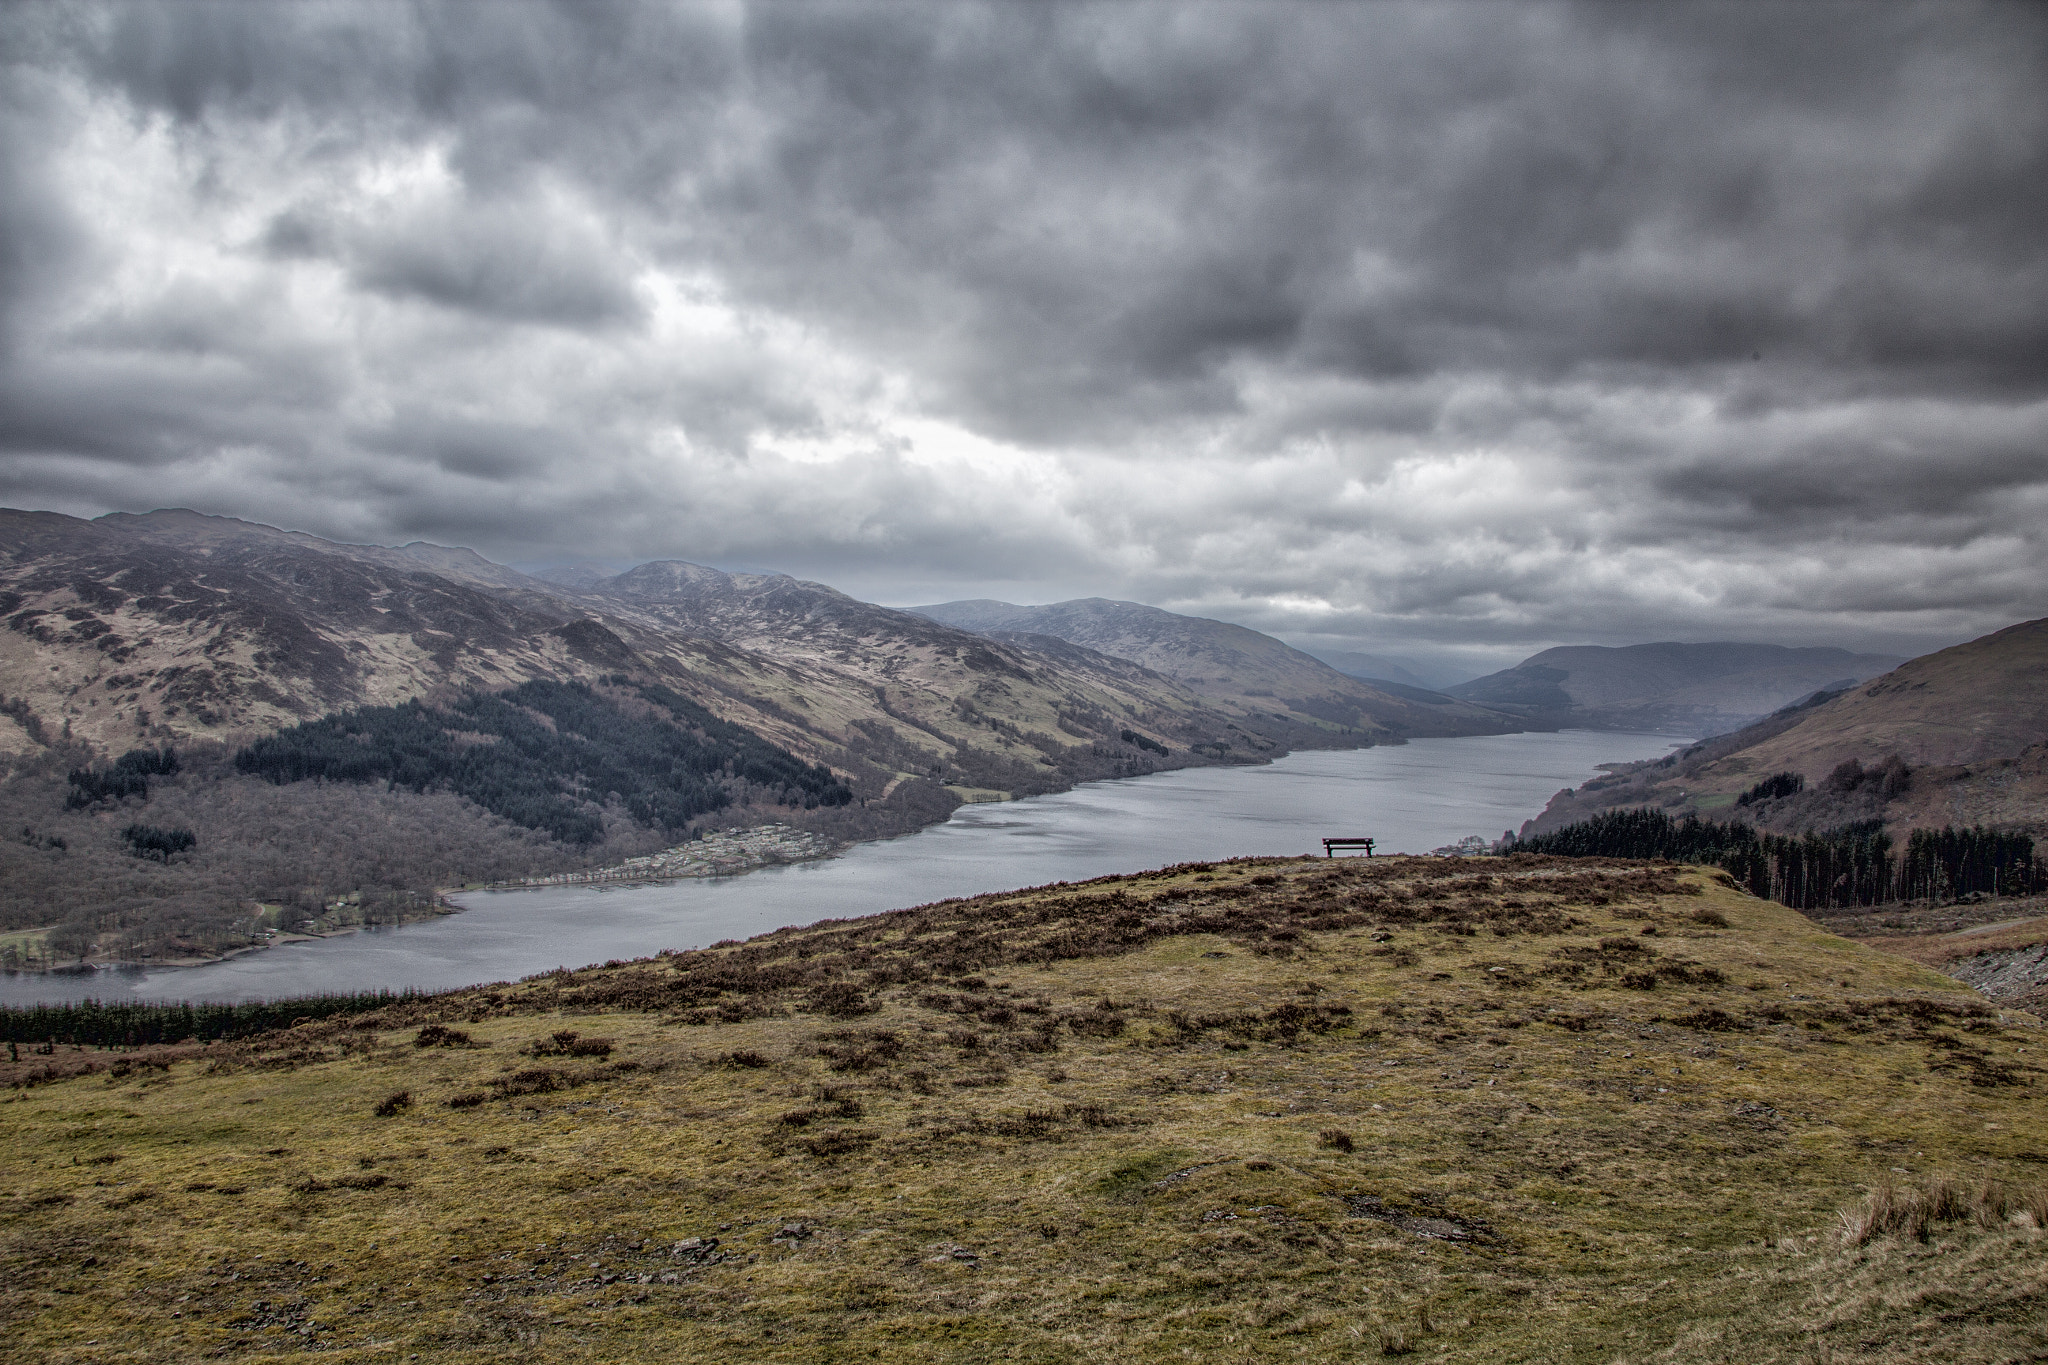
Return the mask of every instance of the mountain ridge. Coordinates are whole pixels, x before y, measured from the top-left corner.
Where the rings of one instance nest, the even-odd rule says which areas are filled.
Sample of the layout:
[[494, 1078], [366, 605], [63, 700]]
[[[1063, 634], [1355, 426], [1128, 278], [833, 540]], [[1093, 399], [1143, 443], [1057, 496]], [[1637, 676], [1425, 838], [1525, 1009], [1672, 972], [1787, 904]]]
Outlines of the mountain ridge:
[[1001, 639], [1008, 633], [1047, 635], [1141, 664], [1196, 692], [1211, 704], [1246, 715], [1285, 713], [1301, 721], [1364, 728], [1377, 725], [1396, 735], [1501, 733], [1523, 728], [1518, 718], [1449, 697], [1429, 701], [1375, 687], [1342, 673], [1317, 657], [1241, 625], [1174, 613], [1143, 604], [1088, 597], [1033, 608], [981, 598], [909, 609], [941, 623]]

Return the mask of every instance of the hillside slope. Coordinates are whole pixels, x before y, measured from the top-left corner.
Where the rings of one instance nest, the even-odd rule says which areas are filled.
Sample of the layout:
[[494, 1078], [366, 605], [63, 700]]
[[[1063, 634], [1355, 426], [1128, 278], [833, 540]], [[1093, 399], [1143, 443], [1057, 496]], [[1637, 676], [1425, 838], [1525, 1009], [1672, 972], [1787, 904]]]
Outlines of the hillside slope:
[[[1676, 812], [1728, 812], [1743, 792], [1773, 773], [1797, 773], [1808, 790], [1794, 797], [1742, 807], [1745, 817], [1787, 833], [1860, 819], [1882, 819], [1894, 832], [1917, 827], [1986, 824], [2048, 834], [2048, 620], [2037, 619], [1919, 658], [1835, 696], [1781, 714], [1655, 763], [1628, 765], [1555, 799], [1532, 829], [1550, 829], [1598, 809], [1621, 805], [1653, 804]], [[1880, 783], [1877, 771], [1893, 755], [1907, 767], [1902, 782]], [[1859, 770], [1836, 775], [1842, 765], [1853, 762]]]
[[[700, 810], [696, 822], [778, 820], [836, 839], [896, 835], [943, 817], [962, 800], [1060, 791], [1078, 782], [1198, 763], [1255, 761], [1298, 744], [1356, 744], [1372, 735], [1228, 713], [1145, 668], [1067, 645], [1039, 654], [779, 576], [743, 580], [701, 569], [691, 591], [675, 566], [651, 565], [594, 591], [545, 583], [456, 548], [359, 546], [181, 510], [87, 521], [47, 513], [0, 511], [0, 752], [10, 770], [0, 800], [14, 835], [0, 843], [0, 927], [114, 952], [209, 951], [245, 943], [262, 901], [321, 905], [360, 894], [399, 905], [432, 902], [427, 872], [461, 881], [563, 871], [639, 854], [684, 832], [637, 822], [603, 782], [545, 822], [580, 839], [538, 844], [472, 805], [468, 828], [451, 828], [449, 803], [377, 797], [365, 786], [273, 803], [306, 818], [265, 819], [266, 799], [224, 760], [240, 745], [322, 717], [420, 700], [449, 716], [510, 687], [626, 680], [623, 703], [656, 686], [844, 780], [847, 801]], [[65, 773], [166, 744], [185, 753], [185, 775], [159, 786], [168, 807], [129, 795], [77, 809]], [[395, 810], [418, 809], [421, 852], [315, 848], [329, 831], [391, 826]], [[174, 818], [192, 819], [199, 852], [148, 861], [126, 845], [123, 830]], [[519, 784], [581, 787], [579, 774], [523, 772]], [[747, 800], [799, 800], [775, 784], [754, 784]], [[278, 879], [295, 856], [326, 880]]]
[[1735, 730], [1819, 690], [1859, 682], [1897, 665], [1897, 657], [1850, 653], [1844, 650], [1733, 643], [1657, 643], [1621, 647], [1567, 646], [1544, 651], [1509, 669], [1445, 689], [1452, 696], [1527, 717], [1532, 724], [1635, 730], [1703, 736]]
[[[1232, 721], [1165, 680], [1119, 664], [1091, 669], [1089, 659], [1034, 660], [971, 635], [777, 576], [764, 592], [728, 592], [718, 622], [647, 591], [582, 592], [529, 578], [460, 549], [340, 545], [297, 533], [180, 511], [86, 521], [46, 513], [0, 512], [0, 690], [16, 723], [0, 727], [0, 751], [24, 754], [69, 743], [106, 756], [143, 742], [242, 739], [348, 706], [384, 705], [441, 691], [500, 688], [531, 680], [588, 681], [613, 670], [640, 671], [811, 759], [880, 770], [874, 787], [908, 777], [1010, 778], [1021, 788], [1073, 780], [1056, 772], [1066, 751], [1105, 743], [1104, 772], [1145, 770], [1151, 759], [1117, 737], [1132, 727], [1175, 745], [1232, 741]], [[632, 587], [663, 572], [647, 565]]]
[[1912, 766], [1957, 766], [2008, 758], [2048, 738], [2048, 619], [2020, 623], [1973, 641], [1915, 659], [1802, 715], [1798, 724], [1720, 762], [1715, 771], [1735, 774], [1744, 768], [1784, 768], [1819, 777], [1835, 764], [1853, 757], [1875, 763], [1888, 753], [1899, 752]]
[[913, 608], [915, 612], [945, 624], [999, 638], [1024, 633], [1052, 636], [1145, 666], [1196, 692], [1210, 704], [1242, 716], [1270, 717], [1401, 736], [1503, 733], [1522, 728], [1519, 721], [1490, 710], [1444, 698], [1431, 702], [1394, 694], [1344, 675], [1319, 659], [1244, 626], [1184, 616], [1140, 604], [1093, 598], [1032, 607], [980, 599]]
[[188, 740], [264, 732], [347, 705], [395, 702], [439, 686], [490, 686], [573, 671], [570, 643], [556, 632], [578, 614], [546, 604], [516, 601], [467, 581], [244, 523], [177, 513], [90, 523], [54, 514], [0, 511], [0, 690], [16, 709], [17, 726], [0, 728], [0, 744], [19, 754], [60, 735], [105, 754], [151, 740]]
[[[1378, 859], [1207, 864], [958, 902], [329, 1017], [251, 1039], [117, 1052], [31, 1050], [12, 1066], [0, 1231], [0, 1328], [21, 1360], [260, 1358], [312, 1349], [345, 1360], [1141, 1361], [1594, 1360], [1864, 1364], [2029, 1358], [2043, 1317], [2039, 1026], [1918, 965], [1847, 942], [1694, 871], [1593, 861]], [[1926, 1243], [1872, 1211], [1911, 1212], [1900, 1186], [1934, 1193]]]

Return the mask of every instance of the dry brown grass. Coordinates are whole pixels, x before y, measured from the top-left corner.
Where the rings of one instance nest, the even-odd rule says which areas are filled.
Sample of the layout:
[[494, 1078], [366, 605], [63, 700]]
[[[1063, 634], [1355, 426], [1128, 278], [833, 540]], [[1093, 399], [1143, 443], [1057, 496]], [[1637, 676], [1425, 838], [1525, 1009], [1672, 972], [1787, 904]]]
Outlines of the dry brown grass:
[[1981, 1228], [1997, 1228], [2015, 1220], [2033, 1229], [2048, 1229], [2048, 1183], [2015, 1188], [1992, 1180], [1963, 1181], [1937, 1175], [1918, 1185], [1903, 1184], [1886, 1179], [1875, 1186], [1858, 1206], [1840, 1211], [1841, 1239], [1847, 1245], [1860, 1247], [1882, 1237], [1904, 1237], [1925, 1243], [1944, 1224], [1972, 1223]]
[[[0, 1355], [39, 1362], [256, 1360], [313, 1350], [337, 1360], [1161, 1361], [1350, 1361], [1379, 1352], [1436, 1360], [2022, 1360], [2045, 1310], [2038, 1215], [2017, 1192], [2039, 1185], [2041, 1032], [1914, 965], [1848, 942], [1696, 873], [1609, 863], [1378, 861], [1219, 864], [962, 902], [444, 997], [131, 1070], [25, 1084], [1, 1102]], [[1837, 1214], [1891, 1180], [1928, 1210], [1925, 1228], [1841, 1243]]]

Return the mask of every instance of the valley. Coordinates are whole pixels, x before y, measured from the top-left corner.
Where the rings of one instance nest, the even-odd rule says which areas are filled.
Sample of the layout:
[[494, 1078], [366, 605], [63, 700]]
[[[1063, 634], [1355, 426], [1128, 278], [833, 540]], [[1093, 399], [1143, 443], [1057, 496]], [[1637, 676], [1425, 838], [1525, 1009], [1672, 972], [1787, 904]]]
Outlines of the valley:
[[[1190, 766], [1269, 762], [1285, 752], [1583, 725], [1702, 726], [1790, 696], [1790, 704], [1760, 722], [1559, 792], [1524, 835], [1618, 808], [1741, 818], [1784, 836], [1876, 820], [1894, 830], [1973, 825], [2041, 832], [2041, 623], [2029, 623], [1869, 678], [1884, 657], [1742, 644], [1551, 649], [1506, 672], [1438, 692], [1394, 681], [1366, 683], [1255, 631], [1099, 598], [1029, 608], [982, 600], [895, 611], [781, 574], [732, 574], [675, 560], [539, 579], [445, 546], [350, 546], [225, 518], [171, 511], [85, 522], [41, 513], [0, 513], [7, 558], [0, 570], [0, 724], [14, 769], [0, 796], [19, 838], [0, 845], [0, 953], [17, 968], [76, 961], [194, 961], [287, 937], [445, 914], [451, 889], [484, 885], [573, 886], [732, 871], [928, 826], [965, 802], [1000, 801]], [[730, 857], [702, 839], [741, 839], [760, 826], [775, 851]]]
[[[261, 942], [283, 913], [340, 902], [433, 905], [448, 886], [570, 874], [643, 856], [714, 828], [779, 822], [829, 844], [898, 835], [942, 819], [961, 803], [1066, 790], [1080, 782], [1211, 764], [1260, 763], [1292, 750], [1519, 729], [1509, 717], [1472, 708], [1431, 709], [1361, 686], [1301, 655], [1313, 675], [1287, 699], [1202, 691], [1143, 663], [1046, 636], [999, 641], [782, 575], [735, 575], [670, 560], [566, 584], [543, 581], [447, 546], [352, 546], [228, 518], [175, 510], [88, 520], [0, 510], [0, 752], [13, 770], [0, 797], [16, 836], [0, 842], [0, 932], [37, 930], [34, 951], [11, 961], [192, 959]], [[184, 770], [133, 790], [70, 779], [169, 748]], [[576, 696], [605, 731], [642, 727], [624, 751], [554, 717]], [[191, 839], [185, 850], [146, 860], [122, 832], [141, 827]], [[400, 819], [429, 835], [399, 847], [366, 833]], [[694, 757], [653, 738], [647, 724], [697, 736]], [[1158, 612], [1155, 630], [1240, 630]], [[386, 755], [368, 763], [347, 748], [375, 731]], [[283, 743], [323, 759], [260, 759]], [[260, 768], [273, 780], [268, 794], [245, 779]]]
[[[66, 998], [0, 1010], [9, 1038], [0, 1325], [38, 1359], [249, 1357], [627, 1360], [676, 1351], [764, 1360], [1173, 1360], [1222, 1348], [1241, 1360], [1588, 1358], [1864, 1362], [2018, 1358], [2047, 1308], [2037, 1271], [2048, 1219], [2038, 1116], [2048, 925], [2039, 897], [1984, 895], [1788, 909], [1716, 866], [1488, 850], [1466, 821], [1530, 808], [1531, 745], [1669, 747], [1652, 734], [1540, 733], [1569, 725], [1679, 727], [1796, 691], [1763, 720], [1560, 791], [1525, 835], [1612, 813], [1746, 819], [1783, 836], [1977, 818], [2015, 846], [2038, 827], [2038, 621], [1843, 686], [1797, 690], [1843, 658], [1729, 655], [1713, 687], [1686, 697], [1663, 653], [1557, 651], [1448, 692], [1360, 680], [1243, 628], [1098, 599], [1031, 609], [977, 601], [898, 613], [801, 580], [668, 562], [554, 583], [438, 547], [352, 547], [175, 512], [95, 523], [12, 522], [0, 704], [10, 726], [0, 948], [13, 966], [188, 961], [298, 940], [262, 965], [351, 946], [306, 940], [446, 913], [461, 886], [601, 901], [630, 933], [674, 934], [640, 897], [761, 867], [779, 929], [447, 989], [396, 992], [323, 970], [270, 1005], [162, 1008]], [[1096, 778], [1279, 774], [1259, 813], [1292, 840], [1360, 806], [1315, 787], [1317, 749], [1429, 761], [1471, 785], [1437, 809], [1430, 778], [1387, 787], [1413, 810], [1373, 826], [1436, 857], [1214, 857], [1033, 887], [903, 905], [914, 882], [877, 861], [867, 901], [811, 862], [857, 842], [1063, 792], [1109, 829]], [[593, 959], [619, 936], [602, 916], [552, 910], [476, 940], [512, 958]], [[1223, 842], [1167, 802], [1137, 826], [1146, 848]], [[432, 924], [355, 941], [384, 958]], [[485, 976], [451, 954], [435, 987]]]

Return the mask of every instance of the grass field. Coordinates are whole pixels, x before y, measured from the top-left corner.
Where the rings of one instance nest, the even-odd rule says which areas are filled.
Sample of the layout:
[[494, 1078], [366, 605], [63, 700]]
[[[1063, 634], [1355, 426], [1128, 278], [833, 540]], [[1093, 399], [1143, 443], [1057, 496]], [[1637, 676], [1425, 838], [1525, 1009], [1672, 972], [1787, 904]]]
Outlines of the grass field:
[[[239, 1043], [132, 1053], [22, 1052], [0, 1111], [0, 1354], [19, 1361], [347, 1360], [1144, 1361], [2021, 1361], [2045, 1359], [2048, 1149], [2038, 1021], [1995, 1009], [1927, 968], [1842, 939], [1695, 869], [1526, 858], [1235, 862], [989, 897], [430, 999]], [[1874, 1190], [1881, 1214], [1922, 1193], [1921, 1212], [1844, 1240], [1841, 1213], [1868, 1214]]]
[[39, 963], [48, 961], [51, 955], [47, 943], [48, 936], [54, 926], [39, 927], [0, 932], [0, 965]]

